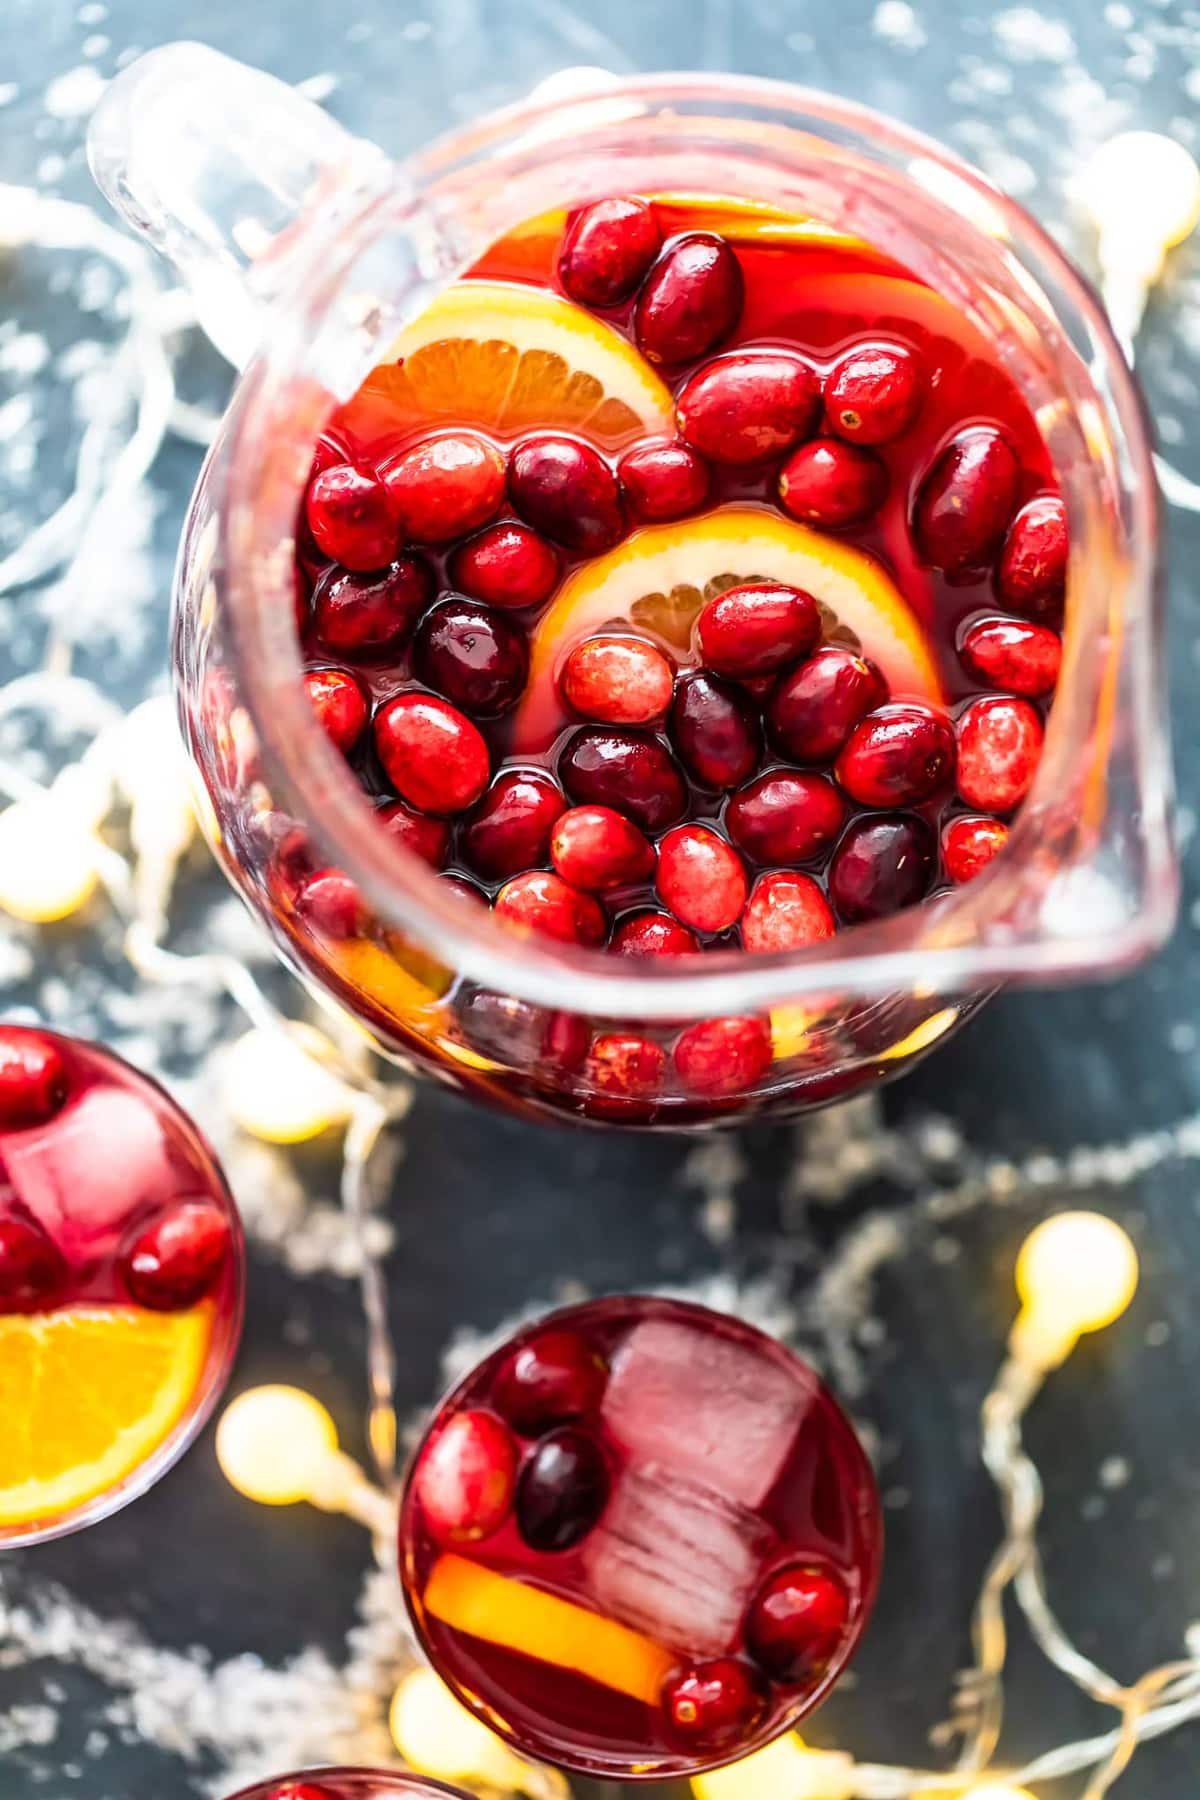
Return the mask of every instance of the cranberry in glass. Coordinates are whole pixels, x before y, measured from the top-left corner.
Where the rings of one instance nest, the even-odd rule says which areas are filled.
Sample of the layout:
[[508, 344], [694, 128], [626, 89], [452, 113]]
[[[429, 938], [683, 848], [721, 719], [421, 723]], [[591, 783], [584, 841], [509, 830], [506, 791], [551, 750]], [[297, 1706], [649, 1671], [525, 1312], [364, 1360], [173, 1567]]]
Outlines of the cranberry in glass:
[[959, 794], [969, 805], [989, 811], [1009, 812], [1019, 805], [1028, 792], [1039, 764], [1044, 738], [1041, 716], [1027, 700], [997, 696], [975, 699], [957, 720], [958, 754], [956, 781]]
[[667, 1058], [663, 1048], [655, 1041], [632, 1032], [613, 1032], [597, 1035], [590, 1048], [585, 1065], [585, 1079], [587, 1086], [608, 1099], [620, 1102], [638, 1102], [650, 1100], [659, 1094], [664, 1084]]
[[655, 868], [654, 848], [632, 822], [608, 807], [584, 806], [567, 810], [556, 823], [551, 836], [550, 856], [556, 870], [570, 885], [599, 893], [643, 880]]
[[1047, 626], [1019, 619], [985, 618], [970, 625], [962, 635], [960, 656], [965, 668], [978, 679], [993, 687], [1029, 698], [1039, 698], [1053, 692], [1057, 684], [1062, 659], [1062, 643], [1057, 632]]
[[551, 830], [568, 805], [559, 786], [548, 776], [534, 770], [510, 769], [497, 776], [460, 833], [460, 851], [467, 864], [486, 881], [499, 881], [544, 862], [548, 858]]
[[595, 448], [571, 437], [546, 433], [524, 439], [512, 450], [508, 482], [511, 504], [522, 518], [557, 544], [585, 555], [595, 555], [615, 547], [624, 532], [624, 518], [619, 483], [611, 467]]
[[69, 1268], [63, 1256], [46, 1232], [30, 1215], [0, 1210], [0, 1314], [40, 1310], [61, 1294], [69, 1278]]
[[656, 833], [682, 817], [687, 807], [686, 789], [679, 768], [669, 751], [655, 737], [633, 729], [586, 727], [576, 732], [566, 743], [559, 760], [558, 773], [565, 789], [575, 802], [607, 805], [631, 818], [646, 833]]
[[840, 784], [859, 805], [870, 807], [904, 806], [923, 802], [947, 785], [953, 774], [956, 754], [954, 728], [945, 716], [922, 704], [893, 704], [866, 716], [853, 730], [837, 762], [835, 773]]
[[820, 412], [819, 381], [811, 365], [793, 351], [751, 350], [728, 354], [704, 366], [687, 381], [677, 397], [677, 429], [687, 444], [715, 463], [741, 468], [757, 464], [787, 451], [812, 432]]
[[699, 510], [710, 499], [711, 479], [707, 466], [695, 451], [681, 442], [644, 443], [627, 452], [618, 462], [618, 474], [630, 509], [640, 521], [661, 522], [684, 517]]
[[604, 1454], [594, 1436], [567, 1426], [542, 1437], [524, 1462], [517, 1489], [516, 1506], [517, 1526], [524, 1544], [536, 1551], [558, 1553], [574, 1547], [596, 1526], [609, 1495], [609, 1473]]
[[828, 439], [818, 439], [800, 446], [788, 459], [780, 473], [778, 488], [781, 505], [792, 518], [824, 528], [835, 529], [861, 523], [872, 516], [886, 499], [889, 482], [885, 464], [869, 450]]
[[324, 468], [312, 481], [306, 497], [306, 522], [317, 545], [330, 559], [344, 568], [360, 572], [380, 569], [392, 560], [401, 542], [401, 534], [386, 488], [379, 478], [346, 463]]
[[408, 636], [417, 619], [433, 597], [435, 583], [430, 567], [418, 556], [402, 555], [377, 574], [363, 575], [332, 568], [319, 582], [314, 594], [314, 620], [318, 636], [327, 648], [348, 657], [362, 661], [377, 659], [399, 646]]
[[270, 1780], [229, 1796], [226, 1800], [471, 1800], [468, 1795], [441, 1782], [410, 1774], [377, 1769], [322, 1768]]
[[674, 1046], [673, 1063], [683, 1085], [691, 1093], [720, 1097], [741, 1093], [756, 1086], [767, 1073], [774, 1058], [770, 1029], [762, 1020], [751, 1017], [721, 1017], [701, 1021], [685, 1029]]
[[668, 914], [659, 912], [644, 912], [628, 916], [617, 925], [610, 941], [610, 950], [618, 954], [636, 957], [674, 956], [697, 953], [701, 947], [696, 935]]
[[827, 879], [829, 895], [840, 919], [847, 924], [885, 917], [925, 898], [936, 865], [936, 845], [932, 829], [916, 815], [878, 815], [857, 818], [847, 829], [830, 862]]
[[68, 1082], [64, 1059], [53, 1041], [35, 1030], [0, 1024], [0, 1129], [21, 1129], [43, 1123], [58, 1111], [68, 1097]]
[[498, 510], [505, 495], [505, 461], [495, 447], [474, 432], [447, 433], [411, 447], [383, 472], [383, 482], [405, 538], [424, 544], [439, 545], [452, 542], [484, 525]]
[[844, 1637], [851, 1606], [848, 1592], [836, 1575], [820, 1567], [802, 1565], [781, 1569], [766, 1582], [753, 1602], [748, 1619], [747, 1634], [751, 1654], [762, 1669], [771, 1676], [786, 1680], [803, 1680], [824, 1669]]
[[464, 714], [442, 699], [428, 694], [402, 693], [385, 704], [376, 715], [373, 727], [376, 750], [390, 782], [400, 796], [418, 809], [438, 814], [452, 814], [466, 810], [478, 800], [487, 786], [490, 770], [489, 750], [477, 728]]
[[671, 1726], [683, 1742], [712, 1754], [747, 1739], [765, 1710], [765, 1700], [752, 1671], [742, 1662], [728, 1657], [685, 1668], [668, 1682], [664, 1691], [664, 1702]]
[[[544, 1074], [579, 1069], [588, 1050], [588, 1027], [576, 1014], [552, 1010], [496, 991], [471, 985], [460, 991], [457, 1004], [458, 1026], [465, 1041], [476, 1051], [502, 1065]], [[473, 891], [477, 902], [484, 899], [477, 889]]]
[[741, 919], [742, 942], [745, 949], [755, 954], [799, 950], [834, 935], [836, 925], [825, 896], [816, 882], [809, 876], [782, 871], [771, 871], [760, 876], [752, 889]]
[[689, 823], [673, 828], [660, 842], [655, 884], [661, 901], [680, 922], [698, 931], [717, 933], [736, 925], [746, 903], [747, 881], [743, 864], [734, 847], [708, 825]]
[[761, 865], [794, 866], [819, 857], [837, 838], [846, 817], [846, 802], [828, 777], [800, 771], [776, 769], [758, 777], [731, 797], [724, 820], [732, 841], [747, 855]]
[[226, 1211], [206, 1200], [185, 1200], [172, 1204], [139, 1229], [123, 1260], [123, 1275], [132, 1299], [153, 1310], [172, 1311], [193, 1305], [213, 1288], [233, 1250], [232, 1233]]
[[698, 786], [723, 791], [738, 786], [758, 767], [762, 752], [762, 734], [758, 709], [745, 690], [702, 670], [681, 676], [676, 686], [669, 719], [670, 738], [685, 768]]
[[497, 893], [494, 904], [495, 916], [514, 929], [570, 944], [599, 945], [606, 935], [607, 925], [603, 910], [591, 895], [571, 886], [556, 873], [545, 871], [530, 871], [507, 881]]
[[863, 445], [881, 444], [901, 435], [914, 423], [922, 405], [922, 380], [915, 358], [907, 349], [877, 344], [864, 344], [843, 354], [826, 376], [823, 392], [826, 415], [830, 430], [853, 443]]
[[913, 531], [918, 552], [928, 564], [954, 578], [986, 568], [999, 548], [1017, 504], [1021, 473], [1014, 451], [1005, 437], [992, 427], [974, 426], [957, 434], [925, 476], [917, 495], [913, 518]]
[[419, 679], [477, 718], [497, 717], [510, 709], [522, 695], [528, 670], [528, 652], [524, 634], [508, 617], [471, 600], [451, 595], [437, 604], [423, 617], [413, 640], [413, 669]]
[[351, 877], [335, 867], [316, 871], [302, 881], [296, 891], [294, 902], [296, 912], [305, 925], [318, 936], [336, 941], [348, 940], [360, 935], [369, 924], [369, 915], [364, 896]]
[[778, 583], [752, 582], [731, 587], [707, 602], [698, 616], [696, 631], [701, 658], [708, 667], [731, 678], [767, 675], [808, 654], [821, 639], [821, 620], [816, 602], [808, 592]]
[[726, 241], [715, 233], [697, 232], [678, 239], [662, 255], [644, 282], [634, 313], [634, 332], [640, 352], [652, 363], [682, 364], [710, 352], [733, 330], [741, 314], [745, 286], [737, 257]]
[[525, 1340], [498, 1370], [491, 1402], [510, 1425], [524, 1436], [538, 1436], [555, 1426], [585, 1417], [598, 1409], [608, 1378], [608, 1363], [588, 1339], [568, 1330], [546, 1330]]
[[322, 668], [307, 671], [304, 678], [305, 687], [317, 719], [335, 747], [345, 752], [352, 750], [365, 729], [369, 711], [367, 699], [358, 681], [345, 670]]
[[1069, 544], [1065, 505], [1057, 495], [1042, 494], [1030, 500], [1019, 510], [1009, 526], [1000, 554], [995, 580], [998, 597], [1015, 611], [1038, 617], [1061, 601], [1067, 575]]
[[942, 854], [946, 872], [955, 884], [961, 884], [981, 873], [1004, 846], [1009, 836], [1009, 826], [1001, 820], [986, 816], [960, 815], [947, 824], [942, 833]]
[[559, 578], [559, 558], [554, 548], [530, 528], [516, 521], [506, 521], [490, 526], [458, 548], [450, 559], [449, 570], [452, 584], [466, 594], [489, 605], [514, 609], [543, 604], [550, 596]]
[[830, 644], [820, 646], [805, 662], [781, 676], [766, 705], [767, 730], [771, 740], [781, 754], [799, 762], [830, 763], [837, 757], [860, 719], [886, 702], [889, 693], [882, 674], [867, 658], [845, 646]]
[[441, 869], [445, 864], [450, 849], [451, 830], [446, 820], [416, 811], [400, 800], [381, 806], [376, 816], [391, 837], [407, 850], [434, 869]]
[[579, 304], [595, 308], [610, 308], [631, 297], [647, 273], [661, 248], [661, 234], [652, 208], [646, 202], [631, 198], [612, 198], [595, 202], [576, 211], [567, 228], [558, 262], [558, 276], [566, 293]]
[[516, 1488], [518, 1445], [500, 1419], [487, 1410], [468, 1410], [453, 1415], [423, 1447], [412, 1480], [425, 1527], [440, 1544], [469, 1543], [488, 1537], [499, 1529], [511, 1511]]
[[649, 724], [663, 717], [671, 701], [674, 683], [674, 669], [664, 653], [645, 639], [605, 635], [586, 639], [572, 650], [563, 666], [562, 691], [566, 703], [580, 716], [608, 723], [626, 725]]

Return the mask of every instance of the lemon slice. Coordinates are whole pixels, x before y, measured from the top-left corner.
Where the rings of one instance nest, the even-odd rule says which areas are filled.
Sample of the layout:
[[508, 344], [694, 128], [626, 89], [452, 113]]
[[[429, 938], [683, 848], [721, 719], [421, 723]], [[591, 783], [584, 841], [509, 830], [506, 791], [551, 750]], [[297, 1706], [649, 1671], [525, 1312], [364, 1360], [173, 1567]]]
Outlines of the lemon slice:
[[0, 1316], [0, 1527], [29, 1524], [64, 1516], [119, 1484], [153, 1454], [180, 1423], [199, 1385], [212, 1334], [213, 1309], [207, 1302], [184, 1312], [158, 1313], [127, 1306], [77, 1306], [44, 1313]]

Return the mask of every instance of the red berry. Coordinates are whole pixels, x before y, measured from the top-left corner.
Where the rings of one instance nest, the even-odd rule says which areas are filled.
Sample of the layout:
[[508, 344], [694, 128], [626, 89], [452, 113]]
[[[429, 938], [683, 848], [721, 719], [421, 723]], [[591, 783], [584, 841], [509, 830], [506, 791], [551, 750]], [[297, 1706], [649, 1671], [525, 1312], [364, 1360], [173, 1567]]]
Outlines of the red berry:
[[636, 341], [644, 356], [652, 363], [686, 363], [706, 354], [731, 332], [741, 315], [745, 287], [737, 257], [723, 238], [711, 233], [692, 233], [675, 241], [663, 254], [646, 279], [633, 316]]
[[612, 728], [587, 727], [577, 731], [564, 748], [558, 767], [560, 779], [574, 802], [606, 805], [631, 817], [645, 833], [655, 834], [682, 817], [688, 802], [683, 778], [669, 751], [654, 737], [638, 731]]
[[548, 775], [516, 768], [498, 775], [460, 835], [462, 858], [485, 880], [498, 881], [528, 869], [547, 860], [552, 827], [568, 805], [559, 787]]
[[725, 814], [725, 825], [734, 843], [758, 864], [792, 867], [819, 856], [835, 841], [847, 815], [844, 799], [830, 780], [820, 775], [777, 769], [764, 774], [732, 796]]
[[439, 1544], [474, 1543], [495, 1533], [510, 1515], [515, 1493], [519, 1449], [506, 1425], [490, 1411], [471, 1409], [456, 1413], [425, 1443], [413, 1475], [413, 1488], [426, 1528]]
[[667, 913], [644, 912], [628, 916], [616, 927], [610, 942], [610, 950], [621, 955], [636, 957], [674, 956], [699, 952], [702, 947], [695, 935]]
[[336, 1800], [329, 1789], [309, 1783], [297, 1783], [289, 1782], [270, 1791], [265, 1800]]
[[670, 1723], [677, 1734], [689, 1744], [713, 1751], [731, 1749], [748, 1738], [764, 1712], [764, 1700], [747, 1667], [733, 1658], [722, 1658], [690, 1666], [671, 1676], [663, 1687], [663, 1703]]
[[937, 859], [932, 831], [922, 819], [911, 815], [860, 817], [849, 826], [830, 863], [827, 880], [830, 899], [843, 923], [854, 923], [888, 916], [925, 898]]
[[315, 476], [307, 492], [305, 511], [307, 524], [317, 545], [332, 560], [348, 570], [363, 571], [381, 569], [395, 557], [402, 536], [385, 486], [377, 477], [344, 463], [323, 469]]
[[377, 576], [365, 576], [333, 569], [320, 581], [314, 595], [314, 619], [320, 639], [331, 649], [364, 661], [392, 650], [406, 638], [419, 615], [432, 599], [435, 586], [432, 572], [421, 558], [404, 555]]
[[53, 1042], [33, 1031], [17, 1027], [0, 1026], [0, 1129], [22, 1129], [45, 1122], [59, 1110], [67, 1098], [68, 1078], [63, 1057]]
[[737, 585], [707, 601], [697, 619], [698, 644], [704, 662], [721, 674], [738, 677], [757, 676], [773, 672], [809, 653], [820, 640], [822, 628], [819, 610], [811, 593], [782, 584], [762, 582]]
[[713, 1096], [730, 1096], [751, 1089], [764, 1077], [774, 1058], [770, 1029], [762, 1020], [750, 1017], [725, 1017], [700, 1021], [684, 1031], [676, 1042], [673, 1053], [675, 1068], [684, 1087], [694, 1093]]
[[377, 714], [374, 723], [374, 742], [386, 774], [400, 796], [423, 812], [454, 813], [465, 810], [477, 801], [487, 785], [490, 769], [488, 748], [477, 728], [458, 710], [438, 697], [417, 693], [403, 693], [390, 700]]
[[808, 1682], [822, 1674], [845, 1642], [850, 1618], [850, 1598], [841, 1580], [821, 1568], [799, 1565], [780, 1570], [767, 1581], [754, 1600], [747, 1621], [747, 1645], [754, 1658], [771, 1678], [792, 1684]]
[[464, 877], [457, 875], [443, 875], [441, 879], [442, 892], [456, 904], [463, 902], [472, 905], [482, 905], [486, 908], [490, 907], [489, 898], [476, 884]]
[[812, 367], [798, 354], [781, 350], [750, 350], [732, 353], [707, 364], [688, 379], [678, 396], [676, 413], [679, 432], [688, 444], [719, 465], [751, 466], [789, 450], [814, 430], [820, 406], [818, 377]]
[[980, 680], [1025, 697], [1039, 697], [1052, 692], [1057, 684], [1061, 664], [1062, 646], [1058, 633], [1047, 626], [1017, 620], [992, 618], [978, 621], [967, 629], [962, 640], [960, 654], [964, 666]]
[[1009, 825], [995, 818], [964, 815], [955, 818], [946, 825], [942, 837], [942, 852], [946, 873], [955, 884], [961, 885], [981, 873], [1004, 846], [1009, 835]]
[[1042, 718], [1028, 701], [1004, 697], [986, 697], [972, 702], [957, 722], [958, 748], [957, 785], [959, 794], [970, 805], [994, 812], [1009, 812], [1019, 805], [1030, 789], [1040, 758], [1044, 736]]
[[528, 647], [523, 633], [503, 612], [493, 612], [477, 602], [452, 596], [436, 604], [419, 623], [413, 642], [413, 669], [418, 678], [476, 717], [496, 717], [511, 709], [523, 692], [528, 671]]
[[879, 444], [899, 436], [913, 424], [922, 404], [921, 379], [916, 360], [908, 350], [867, 343], [844, 354], [829, 372], [824, 383], [824, 399], [829, 428], [839, 436], [861, 445]]
[[659, 1043], [635, 1034], [622, 1032], [598, 1035], [594, 1040], [588, 1054], [585, 1070], [585, 1082], [602, 1095], [625, 1100], [648, 1100], [658, 1095], [662, 1088], [666, 1071], [666, 1054]]
[[624, 533], [624, 518], [619, 485], [613, 469], [595, 448], [573, 438], [548, 433], [524, 439], [512, 452], [509, 474], [509, 494], [516, 512], [557, 544], [589, 556], [612, 549]]
[[[456, 1018], [463, 1037], [473, 1047], [496, 1062], [526, 1074], [539, 1071], [556, 1072], [577, 1070], [582, 1064], [591, 1038], [586, 1023], [575, 1014], [552, 1010], [488, 989], [470, 986], [456, 995]], [[484, 899], [475, 889], [476, 898]]]
[[871, 807], [905, 806], [927, 800], [951, 779], [955, 762], [955, 733], [950, 721], [930, 708], [916, 703], [890, 705], [866, 716], [856, 725], [836, 764], [835, 775], [842, 786], [858, 804]]
[[783, 872], [771, 872], [759, 876], [750, 895], [741, 920], [743, 946], [748, 952], [761, 953], [795, 950], [822, 941], [834, 935], [836, 925], [825, 896], [815, 881], [806, 875]]
[[491, 1398], [495, 1407], [514, 1429], [525, 1436], [538, 1436], [549, 1428], [588, 1416], [598, 1410], [608, 1379], [608, 1366], [602, 1355], [577, 1333], [550, 1328], [516, 1348], [499, 1371]]
[[689, 822], [668, 832], [660, 843], [656, 885], [664, 905], [685, 925], [703, 932], [722, 932], [736, 924], [746, 903], [747, 881], [742, 861], [731, 844], [708, 826]]
[[878, 510], [888, 493], [888, 472], [882, 460], [871, 451], [823, 437], [802, 445], [791, 454], [779, 476], [779, 497], [784, 510], [795, 519], [834, 529], [862, 522]]
[[447, 821], [412, 810], [401, 801], [394, 801], [380, 808], [376, 816], [395, 840], [402, 844], [404, 848], [434, 869], [442, 869], [448, 857], [451, 833]]
[[1015, 453], [1006, 439], [993, 428], [979, 426], [960, 431], [941, 454], [920, 485], [912, 520], [917, 549], [926, 562], [953, 578], [986, 568], [999, 548], [1017, 503], [1021, 474]]
[[570, 220], [558, 261], [559, 278], [568, 296], [580, 304], [598, 308], [611, 307], [630, 297], [648, 272], [661, 246], [661, 234], [652, 208], [642, 200], [612, 197], [581, 208]]
[[465, 593], [488, 604], [513, 609], [542, 604], [551, 594], [559, 577], [559, 559], [554, 549], [526, 525], [506, 520], [489, 527], [457, 549], [450, 560], [450, 580]]
[[866, 657], [842, 645], [821, 645], [805, 663], [781, 676], [766, 706], [767, 729], [772, 741], [783, 755], [800, 762], [829, 763], [839, 754], [859, 720], [888, 700], [888, 689], [882, 674]]
[[432, 438], [413, 446], [382, 472], [382, 479], [404, 535], [419, 542], [437, 545], [450, 542], [484, 525], [498, 511], [505, 494], [505, 459], [493, 445], [473, 432], [458, 432]]
[[43, 1310], [61, 1297], [69, 1276], [68, 1266], [60, 1251], [39, 1224], [29, 1217], [12, 1214], [0, 1217], [0, 1314]]
[[318, 669], [306, 671], [304, 684], [318, 721], [334, 745], [344, 752], [349, 752], [357, 742], [366, 726], [369, 708], [365, 694], [356, 679], [346, 671], [338, 669]]
[[140, 1230], [123, 1257], [123, 1277], [134, 1302], [157, 1311], [178, 1311], [193, 1305], [212, 1289], [226, 1264], [232, 1245], [231, 1227], [226, 1213], [208, 1200], [182, 1201], [168, 1208]]
[[561, 1553], [580, 1543], [596, 1525], [608, 1501], [611, 1479], [604, 1454], [596, 1438], [569, 1427], [548, 1434], [536, 1445], [523, 1466], [517, 1491], [516, 1514], [520, 1536], [529, 1547], [542, 1553]]
[[1013, 518], [1004, 541], [996, 573], [996, 587], [1001, 600], [1016, 611], [1037, 615], [1057, 604], [1065, 588], [1069, 551], [1068, 529], [1064, 504], [1057, 495], [1040, 495], [1027, 502]]
[[493, 906], [496, 916], [512, 927], [561, 942], [584, 945], [597, 945], [603, 941], [608, 927], [603, 910], [592, 896], [571, 886], [554, 872], [531, 871], [509, 880], [498, 892]]
[[703, 460], [684, 443], [672, 442], [639, 445], [625, 454], [618, 463], [618, 474], [630, 507], [637, 518], [646, 521], [666, 521], [680, 518], [696, 511], [708, 501], [711, 487], [709, 470]]
[[362, 893], [350, 877], [336, 868], [327, 868], [316, 872], [303, 882], [295, 896], [295, 910], [311, 930], [320, 937], [342, 941], [361, 935], [369, 921], [369, 913]]
[[588, 891], [606, 891], [646, 879], [655, 865], [654, 849], [632, 821], [604, 806], [580, 806], [564, 812], [555, 825], [550, 842], [550, 856], [556, 870], [570, 885]]
[[705, 788], [725, 790], [738, 786], [758, 767], [762, 752], [762, 734], [757, 706], [743, 689], [698, 670], [678, 680], [670, 716], [670, 734], [677, 753], [694, 781]]
[[583, 641], [572, 650], [563, 668], [562, 683], [564, 699], [580, 715], [614, 724], [647, 724], [662, 718], [671, 702], [675, 674], [665, 654], [644, 639], [600, 635]]

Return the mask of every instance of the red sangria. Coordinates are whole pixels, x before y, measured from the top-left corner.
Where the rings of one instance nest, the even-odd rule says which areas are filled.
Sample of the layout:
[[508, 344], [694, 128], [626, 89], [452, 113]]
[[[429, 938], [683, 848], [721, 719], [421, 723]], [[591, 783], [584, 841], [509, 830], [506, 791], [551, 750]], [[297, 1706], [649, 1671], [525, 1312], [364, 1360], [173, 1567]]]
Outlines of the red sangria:
[[468, 1800], [461, 1791], [431, 1779], [393, 1772], [355, 1768], [317, 1768], [285, 1776], [241, 1790], [227, 1800], [439, 1800]]
[[846, 1664], [862, 1631], [875, 1593], [881, 1554], [881, 1518], [871, 1468], [845, 1416], [808, 1365], [751, 1326], [696, 1305], [637, 1296], [592, 1302], [554, 1314], [519, 1333], [483, 1362], [446, 1399], [414, 1458], [400, 1512], [400, 1568], [410, 1615], [434, 1668], [479, 1717], [523, 1752], [580, 1773], [639, 1780], [684, 1775], [737, 1759], [781, 1733], [819, 1703]]
[[158, 1086], [106, 1051], [50, 1032], [0, 1025], [0, 1544], [27, 1543], [59, 1535], [107, 1515], [145, 1489], [180, 1455], [207, 1417], [228, 1374], [241, 1326], [244, 1254], [238, 1216], [218, 1165], [194, 1126]]

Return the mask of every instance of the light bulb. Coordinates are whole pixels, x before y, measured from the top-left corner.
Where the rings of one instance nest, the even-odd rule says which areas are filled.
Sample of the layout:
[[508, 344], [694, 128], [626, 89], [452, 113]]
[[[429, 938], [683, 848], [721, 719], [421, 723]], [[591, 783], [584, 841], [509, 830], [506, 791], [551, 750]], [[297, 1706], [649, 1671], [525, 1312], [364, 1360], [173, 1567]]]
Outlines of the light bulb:
[[1166, 135], [1145, 131], [1132, 131], [1115, 136], [1096, 151], [1076, 181], [1076, 190], [1097, 225], [1102, 239], [1114, 243], [1124, 240], [1158, 254], [1158, 268], [1166, 251], [1184, 241], [1200, 222], [1200, 168], [1186, 147]]
[[1003, 1783], [988, 1783], [984, 1785], [973, 1787], [963, 1793], [960, 1800], [1037, 1800], [1027, 1789], [1014, 1787]]
[[45, 795], [17, 803], [0, 812], [0, 910], [29, 923], [48, 923], [67, 918], [85, 904], [96, 886], [98, 843], [85, 818], [51, 789]]
[[1130, 1237], [1115, 1221], [1093, 1212], [1073, 1211], [1059, 1214], [1039, 1224], [1022, 1245], [1016, 1268], [1016, 1286], [1023, 1307], [1011, 1334], [1010, 1347], [1015, 1357], [1045, 1371], [1058, 1366], [1069, 1354], [1081, 1334], [1101, 1329], [1115, 1321], [1129, 1306], [1138, 1285], [1138, 1258]]
[[354, 1104], [353, 1091], [325, 1066], [334, 1053], [330, 1041], [312, 1026], [297, 1023], [286, 1031], [256, 1027], [242, 1036], [223, 1056], [220, 1082], [225, 1103], [238, 1125], [252, 1136], [282, 1145], [305, 1141], [348, 1119]]
[[267, 1505], [289, 1505], [310, 1499], [331, 1465], [339, 1459], [337, 1429], [327, 1409], [312, 1395], [293, 1387], [274, 1385], [248, 1390], [235, 1399], [222, 1415], [216, 1434], [216, 1452], [219, 1465], [229, 1483], [245, 1497]]
[[419, 1667], [410, 1672], [396, 1689], [389, 1715], [389, 1728], [396, 1747], [412, 1771], [446, 1781], [477, 1780], [503, 1789], [518, 1785], [523, 1765], [495, 1734], [468, 1711], [433, 1670]]
[[696, 1800], [777, 1800], [850, 1800], [854, 1793], [854, 1760], [845, 1752], [807, 1749], [800, 1737], [791, 1732], [733, 1764], [690, 1778]]

